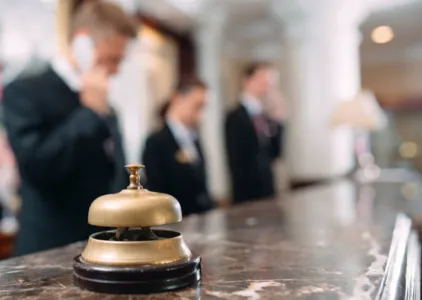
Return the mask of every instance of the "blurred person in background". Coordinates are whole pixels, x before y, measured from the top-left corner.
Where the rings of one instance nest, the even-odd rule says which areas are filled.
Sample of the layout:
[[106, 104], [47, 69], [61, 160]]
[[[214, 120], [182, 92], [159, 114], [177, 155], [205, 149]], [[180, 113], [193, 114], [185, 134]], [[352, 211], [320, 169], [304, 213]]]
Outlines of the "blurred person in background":
[[0, 200], [2, 213], [0, 215], [0, 233], [16, 234], [18, 223], [16, 218], [16, 214], [19, 208], [20, 201], [17, 196], [17, 194], [19, 187], [19, 178], [15, 158], [10, 148], [4, 128], [0, 125]]
[[233, 204], [275, 196], [274, 176], [272, 168], [273, 161], [281, 155], [282, 147], [283, 126], [281, 120], [276, 118], [273, 114], [266, 113], [264, 108], [269, 99], [275, 71], [268, 63], [253, 63], [244, 70], [243, 89], [238, 106], [228, 114], [225, 126], [225, 135], [229, 166], [233, 187]]
[[206, 185], [205, 160], [198, 137], [197, 130], [206, 100], [206, 85], [200, 80], [192, 76], [192, 78], [184, 79], [180, 82], [171, 98], [161, 111], [164, 123], [161, 129], [149, 136], [146, 142], [142, 160], [146, 166], [146, 187], [154, 191], [170, 194], [180, 202], [183, 215], [205, 212], [214, 206]]
[[94, 230], [87, 222], [87, 212], [92, 201], [99, 196], [122, 189], [127, 185], [127, 177], [124, 171], [124, 159], [116, 117], [107, 100], [109, 78], [118, 72], [119, 65], [124, 57], [126, 46], [129, 40], [136, 37], [138, 28], [136, 22], [117, 5], [101, 1], [87, 1], [79, 6], [72, 17], [70, 33], [70, 44], [68, 52], [54, 58], [49, 68], [41, 73], [20, 78], [6, 86], [4, 93], [4, 109], [5, 125], [10, 143], [15, 155], [21, 177], [21, 187], [22, 205], [19, 218], [20, 228], [15, 249], [15, 255], [21, 255], [50, 248], [56, 247], [87, 238]]

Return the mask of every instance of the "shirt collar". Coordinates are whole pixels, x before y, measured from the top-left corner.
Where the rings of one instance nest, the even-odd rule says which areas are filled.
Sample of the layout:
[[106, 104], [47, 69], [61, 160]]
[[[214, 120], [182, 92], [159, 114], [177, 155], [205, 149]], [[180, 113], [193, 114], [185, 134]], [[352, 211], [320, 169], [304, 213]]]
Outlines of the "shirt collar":
[[58, 75], [66, 84], [69, 88], [75, 92], [79, 92], [81, 89], [81, 77], [80, 75], [64, 56], [57, 56], [53, 58], [52, 63], [52, 67], [53, 69]]
[[263, 113], [263, 107], [261, 102], [259, 99], [252, 95], [247, 93], [244, 93], [241, 99], [241, 103], [246, 109], [249, 115], [255, 116]]
[[166, 122], [170, 129], [170, 130], [175, 137], [179, 142], [192, 142], [196, 140], [197, 136], [196, 132], [194, 130], [190, 129], [187, 127], [182, 123], [170, 117], [168, 117], [167, 119], [166, 117]]

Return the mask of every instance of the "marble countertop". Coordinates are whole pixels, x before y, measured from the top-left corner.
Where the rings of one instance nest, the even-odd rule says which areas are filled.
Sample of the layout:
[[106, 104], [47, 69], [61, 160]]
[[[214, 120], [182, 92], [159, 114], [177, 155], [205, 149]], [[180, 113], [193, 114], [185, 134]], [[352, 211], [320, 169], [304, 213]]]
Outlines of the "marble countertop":
[[[141, 299], [150, 300], [173, 299], [185, 300], [190, 299], [212, 300], [225, 299], [235, 300], [240, 299], [374, 299], [384, 285], [387, 261], [392, 243], [398, 212], [406, 210], [411, 197], [404, 192], [406, 188], [403, 184], [379, 183], [358, 187], [348, 180], [292, 192], [278, 199], [249, 203], [226, 210], [217, 210], [202, 216], [192, 216], [173, 228], [181, 231], [191, 250], [203, 256], [203, 278], [202, 285], [171, 293], [139, 296], [102, 295], [80, 290], [72, 284], [72, 258], [81, 252], [86, 243], [82, 242], [62, 248], [0, 262], [0, 299]], [[398, 238], [404, 235], [396, 234]]]

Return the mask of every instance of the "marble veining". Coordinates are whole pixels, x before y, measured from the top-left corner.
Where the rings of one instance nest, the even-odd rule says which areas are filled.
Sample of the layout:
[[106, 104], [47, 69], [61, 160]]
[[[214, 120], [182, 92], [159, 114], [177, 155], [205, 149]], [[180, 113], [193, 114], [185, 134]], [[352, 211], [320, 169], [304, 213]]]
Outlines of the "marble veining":
[[[400, 193], [400, 185], [388, 184], [375, 184], [371, 211], [361, 211], [358, 197], [350, 204], [350, 195], [342, 193], [334, 184], [295, 192], [279, 199], [249, 203], [226, 210], [217, 210], [202, 216], [193, 216], [170, 228], [182, 232], [191, 250], [203, 257], [203, 279], [201, 284], [187, 289], [162, 294], [133, 296], [125, 295], [102, 295], [80, 290], [72, 284], [72, 258], [82, 251], [85, 241], [62, 248], [7, 260], [0, 262], [0, 299], [99, 299], [103, 300], [128, 299], [155, 300], [173, 299], [182, 300], [213, 300], [226, 299], [235, 300], [256, 299], [263, 300], [286, 299], [375, 299], [378, 290], [385, 271], [393, 233], [394, 221], [399, 211], [407, 209]], [[343, 198], [347, 198], [347, 209], [357, 209], [352, 213], [338, 214]], [[349, 187], [344, 192], [360, 195]], [[330, 194], [332, 187], [336, 193]]]
[[251, 282], [247, 288], [243, 290], [237, 291], [231, 293], [227, 293], [215, 291], [216, 292], [208, 291], [205, 292], [209, 295], [215, 296], [222, 299], [227, 299], [234, 296], [238, 296], [246, 298], [252, 300], [256, 300], [261, 299], [261, 297], [258, 292], [268, 287], [277, 287], [282, 285], [283, 284], [278, 282], [272, 281], [253, 281], [255, 282]]
[[352, 297], [345, 297], [349, 300], [356, 299], [360, 299], [365, 300], [372, 299], [372, 294], [377, 291], [377, 286], [370, 280], [371, 276], [381, 277], [384, 273], [384, 267], [387, 261], [387, 255], [381, 253], [381, 246], [378, 241], [374, 238], [370, 232], [364, 232], [361, 239], [369, 244], [369, 248], [368, 255], [372, 256], [374, 259], [363, 274], [359, 276], [355, 279], [356, 283], [354, 288]]

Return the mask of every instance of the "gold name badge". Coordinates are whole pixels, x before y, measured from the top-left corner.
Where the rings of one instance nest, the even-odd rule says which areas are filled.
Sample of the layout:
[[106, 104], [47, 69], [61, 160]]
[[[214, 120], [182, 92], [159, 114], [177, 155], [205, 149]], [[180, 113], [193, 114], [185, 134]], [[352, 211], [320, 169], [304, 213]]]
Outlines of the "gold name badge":
[[185, 151], [181, 150], [179, 150], [176, 154], [176, 159], [179, 163], [184, 164], [190, 163], [191, 161], [190, 157], [189, 157]]

